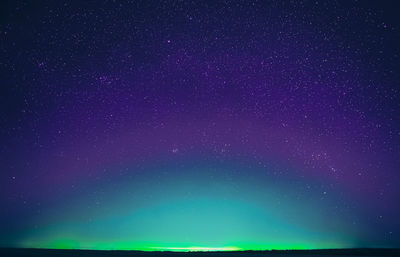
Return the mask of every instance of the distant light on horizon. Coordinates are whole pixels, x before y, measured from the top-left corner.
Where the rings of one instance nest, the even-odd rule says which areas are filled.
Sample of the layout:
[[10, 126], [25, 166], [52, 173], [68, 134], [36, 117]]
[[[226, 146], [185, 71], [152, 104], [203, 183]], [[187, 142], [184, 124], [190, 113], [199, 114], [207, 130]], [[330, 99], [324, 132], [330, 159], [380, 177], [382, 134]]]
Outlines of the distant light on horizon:
[[168, 251], [190, 251], [188, 252], [195, 251], [237, 251], [244, 250], [238, 247], [151, 247], [149, 248], [153, 250]]

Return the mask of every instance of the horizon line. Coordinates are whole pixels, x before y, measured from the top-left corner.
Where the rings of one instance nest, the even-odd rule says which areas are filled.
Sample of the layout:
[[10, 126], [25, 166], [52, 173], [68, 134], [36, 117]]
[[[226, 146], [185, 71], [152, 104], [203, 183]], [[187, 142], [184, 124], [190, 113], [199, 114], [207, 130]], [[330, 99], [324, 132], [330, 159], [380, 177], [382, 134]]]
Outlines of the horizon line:
[[291, 248], [285, 249], [244, 249], [237, 247], [149, 247], [145, 249], [102, 249], [68, 248], [52, 248], [30, 247], [6, 247], [0, 246], [0, 249], [15, 249], [38, 250], [51, 250], [74, 251], [106, 251], [145, 252], [183, 252], [181, 253], [196, 252], [204, 253], [211, 252], [255, 252], [278, 251], [323, 251], [358, 250], [400, 250], [400, 247], [396, 248], [390, 247], [367, 247], [345, 248], [325, 248], [295, 249]]

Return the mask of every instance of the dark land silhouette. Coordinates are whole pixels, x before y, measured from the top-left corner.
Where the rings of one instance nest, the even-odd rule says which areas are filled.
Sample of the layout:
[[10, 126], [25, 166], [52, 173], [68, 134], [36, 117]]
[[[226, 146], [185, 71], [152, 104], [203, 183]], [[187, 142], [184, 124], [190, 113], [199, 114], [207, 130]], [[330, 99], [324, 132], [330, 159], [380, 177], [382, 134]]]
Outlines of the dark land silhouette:
[[56, 257], [60, 256], [79, 257], [125, 257], [132, 256], [155, 257], [161, 256], [172, 257], [259, 257], [264, 256], [281, 257], [288, 257], [293, 256], [300, 257], [311, 256], [316, 257], [321, 256], [332, 257], [336, 256], [341, 257], [360, 256], [383, 256], [400, 257], [400, 249], [372, 249], [368, 248], [356, 249], [335, 249], [313, 250], [282, 250], [260, 251], [229, 251], [201, 252], [181, 252], [159, 251], [148, 252], [142, 251], [130, 251], [108, 250], [70, 250], [48, 249], [11, 248], [0, 248], [0, 257]]

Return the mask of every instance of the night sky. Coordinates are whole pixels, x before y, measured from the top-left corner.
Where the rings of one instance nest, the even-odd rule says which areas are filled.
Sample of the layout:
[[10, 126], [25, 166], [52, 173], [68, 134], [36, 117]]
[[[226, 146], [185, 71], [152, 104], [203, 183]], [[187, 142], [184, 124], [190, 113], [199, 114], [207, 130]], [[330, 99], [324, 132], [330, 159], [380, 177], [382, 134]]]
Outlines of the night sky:
[[306, 249], [360, 247], [400, 247], [400, 20], [396, 1], [107, 1], [10, 1], [0, 3], [0, 246], [97, 249], [180, 250]]

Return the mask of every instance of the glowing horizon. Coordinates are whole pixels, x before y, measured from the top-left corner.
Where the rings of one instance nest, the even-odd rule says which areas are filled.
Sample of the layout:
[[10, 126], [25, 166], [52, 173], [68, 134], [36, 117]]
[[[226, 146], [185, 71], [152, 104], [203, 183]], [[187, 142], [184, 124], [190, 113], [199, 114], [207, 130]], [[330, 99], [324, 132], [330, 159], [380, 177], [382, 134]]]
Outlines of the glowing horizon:
[[188, 252], [195, 251], [241, 251], [242, 249], [238, 247], [151, 247], [150, 249], [165, 251], [184, 251], [182, 252], [190, 251]]
[[114, 244], [103, 243], [99, 243], [90, 247], [81, 247], [77, 241], [65, 239], [66, 240], [57, 240], [51, 243], [47, 246], [43, 245], [30, 246], [29, 243], [17, 248], [40, 249], [74, 250], [100, 250], [123, 251], [157, 251], [164, 252], [162, 251], [183, 252], [197, 252], [230, 251], [260, 251], [283, 250], [305, 250], [328, 249], [343, 249], [339, 247], [311, 247], [305, 244], [292, 244], [294, 245], [286, 244], [268, 244], [255, 246], [250, 244], [241, 247], [235, 246], [214, 246], [210, 247], [202, 246], [149, 246], [145, 244], [141, 246], [135, 243], [123, 242], [124, 243], [119, 242]]

